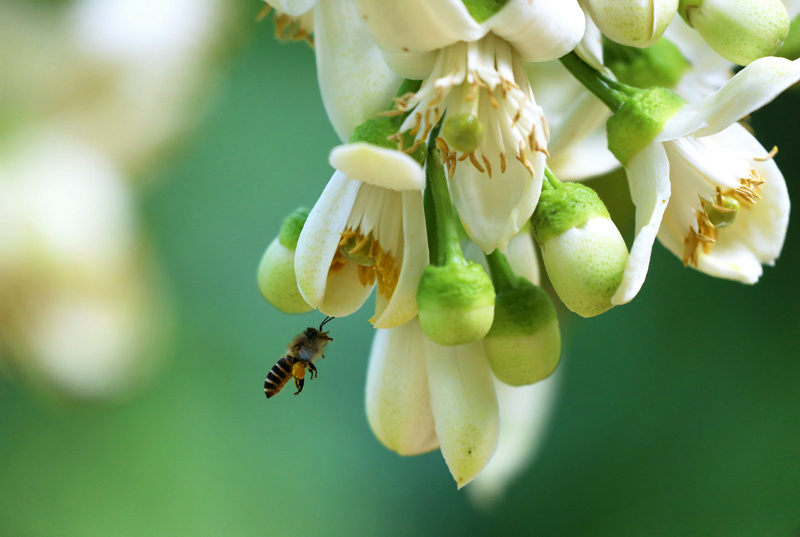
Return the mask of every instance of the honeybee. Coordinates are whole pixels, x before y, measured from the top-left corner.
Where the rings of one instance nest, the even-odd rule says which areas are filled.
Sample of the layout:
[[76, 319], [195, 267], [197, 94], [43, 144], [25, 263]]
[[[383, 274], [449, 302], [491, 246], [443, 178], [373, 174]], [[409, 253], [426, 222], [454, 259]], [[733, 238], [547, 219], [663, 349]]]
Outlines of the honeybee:
[[320, 356], [324, 359], [323, 349], [332, 338], [328, 336], [328, 332], [322, 332], [323, 326], [335, 317], [328, 316], [323, 320], [318, 329], [310, 327], [296, 337], [288, 347], [286, 353], [270, 370], [265, 380], [264, 389], [267, 399], [279, 393], [290, 378], [294, 378], [295, 385], [298, 389], [294, 395], [298, 395], [303, 389], [306, 369], [310, 371], [309, 378], [313, 379], [317, 374], [317, 370], [313, 363]]

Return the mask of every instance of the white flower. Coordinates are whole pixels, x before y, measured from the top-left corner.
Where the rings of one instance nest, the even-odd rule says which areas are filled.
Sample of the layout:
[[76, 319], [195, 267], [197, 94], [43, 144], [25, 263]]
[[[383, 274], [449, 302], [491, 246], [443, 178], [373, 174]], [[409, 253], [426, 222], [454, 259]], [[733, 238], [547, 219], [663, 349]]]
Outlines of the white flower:
[[352, 179], [336, 171], [308, 217], [298, 240], [295, 256], [295, 264], [298, 286], [305, 300], [327, 315], [338, 317], [351, 314], [360, 308], [376, 284], [378, 288], [374, 323], [377, 328], [387, 328], [405, 323], [417, 314], [416, 289], [423, 270], [428, 264], [427, 238], [421, 192], [417, 190], [399, 191]]
[[[657, 234], [665, 245], [688, 264], [711, 275], [752, 283], [760, 277], [762, 264], [772, 264], [781, 250], [788, 222], [789, 201], [783, 177], [766, 152], [750, 134], [735, 123], [773, 99], [786, 88], [800, 79], [800, 64], [780, 58], [763, 58], [752, 63], [736, 75], [720, 90], [704, 99], [686, 105], [672, 117], [656, 139], [633, 157], [626, 167], [632, 198], [636, 207], [636, 236], [622, 283], [612, 302], [622, 304], [632, 299], [640, 288], [646, 275], [653, 242]], [[735, 198], [741, 205], [735, 220], [730, 226], [711, 229], [706, 221], [707, 209], [718, 201], [717, 195]]]
[[425, 141], [431, 129], [446, 112], [448, 119], [469, 116], [476, 118], [485, 135], [473, 145], [462, 147], [445, 133], [438, 140], [450, 173], [454, 202], [467, 232], [488, 253], [497, 248], [504, 250], [512, 237], [518, 233], [533, 211], [539, 194], [546, 155], [547, 128], [542, 111], [536, 104], [521, 61], [543, 61], [559, 57], [573, 48], [583, 34], [584, 18], [576, 2], [512, 0], [481, 24], [476, 22], [459, 0], [415, 1], [401, 4], [372, 0], [360, 0], [359, 4], [366, 23], [392, 69], [406, 77], [425, 80], [419, 91], [399, 100], [398, 112], [410, 113], [400, 130], [412, 132], [418, 141]]

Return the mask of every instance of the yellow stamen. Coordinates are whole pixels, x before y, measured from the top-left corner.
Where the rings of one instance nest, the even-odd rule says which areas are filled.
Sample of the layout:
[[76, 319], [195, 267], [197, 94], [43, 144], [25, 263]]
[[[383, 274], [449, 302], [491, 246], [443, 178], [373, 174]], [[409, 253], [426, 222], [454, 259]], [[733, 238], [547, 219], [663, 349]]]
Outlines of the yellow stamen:
[[390, 299], [396, 287], [399, 278], [400, 268], [396, 260], [392, 254], [384, 251], [377, 239], [371, 234], [364, 234], [357, 230], [347, 229], [342, 232], [339, 244], [330, 267], [330, 272], [337, 272], [349, 261], [357, 263], [357, 272], [360, 284], [365, 287], [370, 286], [377, 283], [378, 292], [386, 298]]

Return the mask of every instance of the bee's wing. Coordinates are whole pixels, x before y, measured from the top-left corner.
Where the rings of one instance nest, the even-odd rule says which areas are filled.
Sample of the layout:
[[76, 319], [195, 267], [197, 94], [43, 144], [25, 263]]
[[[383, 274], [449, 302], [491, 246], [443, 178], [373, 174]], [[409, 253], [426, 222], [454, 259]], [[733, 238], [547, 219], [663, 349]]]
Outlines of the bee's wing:
[[307, 362], [311, 362], [314, 361], [318, 354], [316, 346], [306, 346], [299, 350], [297, 354], [299, 358]]

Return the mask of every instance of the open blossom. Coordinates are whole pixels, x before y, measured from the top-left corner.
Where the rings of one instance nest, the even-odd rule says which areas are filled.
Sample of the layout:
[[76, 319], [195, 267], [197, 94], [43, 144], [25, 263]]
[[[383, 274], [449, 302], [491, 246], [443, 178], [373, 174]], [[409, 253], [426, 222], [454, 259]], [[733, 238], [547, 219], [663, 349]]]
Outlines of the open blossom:
[[399, 100], [398, 113], [410, 113], [401, 128], [423, 142], [435, 124], [445, 115], [448, 121], [471, 117], [480, 131], [471, 142], [461, 143], [457, 135], [448, 134], [448, 124], [439, 140], [452, 178], [454, 202], [465, 228], [472, 238], [488, 253], [496, 248], [505, 249], [509, 241], [523, 226], [532, 213], [539, 195], [547, 150], [547, 124], [531, 90], [522, 62], [554, 59], [571, 50], [580, 39], [584, 30], [584, 18], [576, 2], [509, 2], [484, 22], [477, 22], [459, 0], [402, 4], [362, 0], [358, 3], [367, 24], [390, 67], [403, 76], [424, 80], [420, 90]]
[[377, 284], [375, 316], [373, 320], [375, 326], [385, 328], [401, 324], [413, 318], [417, 313], [416, 290], [422, 272], [429, 262], [421, 191], [398, 191], [352, 179], [336, 171], [308, 217], [298, 240], [295, 255], [295, 268], [300, 292], [308, 303], [328, 315], [340, 317], [351, 314], [360, 308]]
[[[632, 198], [637, 208], [636, 235], [622, 284], [612, 301], [618, 304], [627, 302], [637, 293], [645, 278], [653, 242], [656, 236], [688, 265], [715, 276], [753, 283], [760, 277], [762, 264], [772, 264], [780, 253], [788, 223], [789, 200], [783, 177], [768, 154], [752, 135], [734, 123], [774, 99], [783, 90], [800, 79], [800, 64], [780, 58], [764, 58], [754, 62], [740, 72], [720, 90], [702, 100], [686, 105], [674, 115], [654, 141], [635, 155], [626, 166]], [[726, 206], [725, 199], [734, 199], [737, 204], [735, 218], [720, 226], [710, 214], [714, 207], [721, 207], [716, 213], [730, 214], [732, 209]]]

